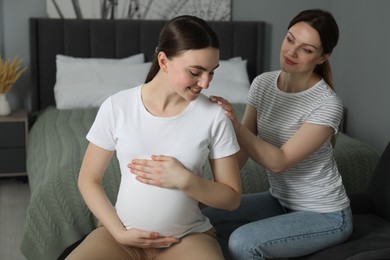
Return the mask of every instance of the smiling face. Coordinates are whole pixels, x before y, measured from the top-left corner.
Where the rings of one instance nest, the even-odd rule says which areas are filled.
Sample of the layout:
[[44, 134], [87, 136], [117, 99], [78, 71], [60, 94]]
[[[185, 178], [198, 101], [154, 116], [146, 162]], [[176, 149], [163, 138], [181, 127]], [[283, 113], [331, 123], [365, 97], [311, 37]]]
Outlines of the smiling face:
[[203, 89], [207, 89], [213, 77], [214, 71], [219, 66], [219, 50], [215, 48], [211, 47], [197, 50], [189, 50], [184, 52], [180, 55], [168, 60], [167, 58], [165, 64], [165, 69], [168, 74], [169, 83], [176, 92], [185, 99], [189, 101], [196, 99]]
[[329, 54], [323, 54], [323, 51], [320, 37], [317, 31], [308, 24], [304, 22], [299, 22], [292, 26], [289, 30], [282, 44], [280, 54], [280, 62], [282, 70], [289, 73], [312, 73], [316, 65], [321, 64], [328, 58]]

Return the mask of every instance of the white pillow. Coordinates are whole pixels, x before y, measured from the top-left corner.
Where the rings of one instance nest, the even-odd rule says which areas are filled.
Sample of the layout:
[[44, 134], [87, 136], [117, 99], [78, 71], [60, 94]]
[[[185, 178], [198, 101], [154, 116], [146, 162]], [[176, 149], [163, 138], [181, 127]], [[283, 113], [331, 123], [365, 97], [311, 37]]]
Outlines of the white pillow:
[[77, 62], [84, 63], [95, 62], [103, 64], [117, 63], [134, 64], [144, 63], [145, 61], [144, 55], [143, 53], [139, 53], [128, 57], [119, 59], [105, 58], [82, 58], [63, 55], [60, 54], [56, 55], [57, 60], [72, 62]]
[[235, 57], [228, 60], [221, 60], [219, 64], [221, 65], [215, 70], [213, 79], [211, 81], [208, 89], [202, 91], [202, 93], [208, 96], [214, 95], [215, 96], [220, 96], [224, 98], [233, 103], [246, 103], [246, 99], [250, 86], [250, 82], [249, 77], [247, 71], [247, 61], [240, 58], [242, 57]]
[[219, 80], [215, 80], [213, 79], [210, 83], [209, 88], [201, 92], [207, 96], [220, 96], [232, 103], [246, 103], [247, 93], [248, 95], [250, 85], [245, 83], [239, 82], [234, 82], [230, 80], [225, 80], [221, 79]]
[[109, 96], [119, 91], [140, 85], [144, 82], [150, 67], [152, 63], [141, 63], [145, 59], [142, 54], [123, 59], [98, 59], [76, 58], [61, 55], [57, 55], [56, 63], [57, 67], [56, 82], [54, 88], [55, 99], [57, 108], [60, 109], [86, 108], [91, 107], [99, 107], [104, 100]]
[[213, 79], [219, 79], [230, 80], [234, 82], [239, 82], [243, 83], [250, 84], [249, 77], [247, 71], [247, 60], [242, 60], [241, 57], [235, 57], [228, 60], [221, 60], [219, 63], [219, 67], [215, 70]]

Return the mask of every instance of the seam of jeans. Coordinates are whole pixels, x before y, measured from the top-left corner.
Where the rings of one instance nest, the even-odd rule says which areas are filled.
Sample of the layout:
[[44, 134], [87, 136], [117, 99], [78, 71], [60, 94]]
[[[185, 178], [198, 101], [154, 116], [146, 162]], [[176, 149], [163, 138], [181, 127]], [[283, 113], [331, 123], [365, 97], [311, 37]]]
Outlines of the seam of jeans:
[[347, 225], [346, 220], [346, 215], [343, 209], [341, 212], [342, 218], [342, 222], [340, 226], [336, 228], [329, 230], [316, 232], [312, 233], [296, 235], [293, 236], [276, 239], [260, 244], [265, 246], [272, 245], [277, 243], [296, 239], [311, 238], [329, 235], [330, 234], [334, 234], [338, 232], [343, 232], [346, 228]]

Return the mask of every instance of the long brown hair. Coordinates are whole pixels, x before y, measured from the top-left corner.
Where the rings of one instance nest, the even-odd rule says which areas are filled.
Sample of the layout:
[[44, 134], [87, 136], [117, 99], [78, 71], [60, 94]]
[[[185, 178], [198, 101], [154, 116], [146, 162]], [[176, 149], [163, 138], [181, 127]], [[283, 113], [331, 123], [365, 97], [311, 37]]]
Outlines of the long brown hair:
[[169, 21], [163, 28], [159, 36], [158, 44], [156, 48], [154, 58], [149, 72], [144, 83], [150, 82], [157, 74], [160, 68], [157, 59], [158, 52], [163, 51], [168, 58], [169, 59], [174, 57], [185, 51], [195, 49], [200, 49], [209, 47], [213, 47], [219, 49], [219, 41], [217, 35], [209, 25], [203, 20], [195, 16], [187, 15], [181, 15], [183, 16], [178, 16]]
[[[338, 26], [332, 14], [326, 11], [318, 9], [308, 9], [310, 10], [305, 10], [296, 15], [289, 23], [288, 28], [289, 29], [294, 25], [299, 22], [305, 22], [307, 23], [318, 32], [321, 42], [323, 50], [323, 54], [331, 54], [335, 46], [337, 45], [339, 37], [339, 31]], [[334, 90], [333, 77], [330, 64], [328, 60], [320, 64], [315, 67], [314, 72], [324, 79], [327, 84]], [[331, 139], [331, 143], [334, 148], [336, 140], [335, 135], [332, 135]]]
[[[335, 46], [337, 45], [339, 37], [339, 31], [338, 26], [332, 14], [326, 11], [318, 9], [308, 9], [310, 10], [305, 10], [296, 15], [290, 22], [287, 29], [289, 29], [294, 25], [299, 22], [306, 22], [319, 33], [320, 38], [323, 50], [323, 54], [331, 54]], [[330, 64], [328, 60], [320, 64], [315, 67], [314, 72], [321, 76], [330, 87], [334, 89], [332, 73]]]

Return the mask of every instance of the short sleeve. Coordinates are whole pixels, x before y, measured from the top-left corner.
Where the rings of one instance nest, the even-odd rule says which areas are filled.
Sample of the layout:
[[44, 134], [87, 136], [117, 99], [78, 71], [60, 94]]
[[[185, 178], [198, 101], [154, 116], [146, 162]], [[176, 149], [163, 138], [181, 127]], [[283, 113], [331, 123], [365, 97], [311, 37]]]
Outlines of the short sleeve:
[[102, 104], [99, 109], [95, 119], [86, 137], [88, 141], [104, 149], [114, 151], [116, 146], [115, 129], [115, 119], [112, 106], [112, 97], [108, 97]]
[[330, 127], [334, 129], [334, 134], [338, 134], [339, 127], [343, 113], [343, 105], [341, 99], [335, 95], [332, 95], [323, 100], [319, 106], [315, 109], [311, 113], [306, 121], [306, 122], [316, 124], [322, 125]]
[[216, 159], [226, 157], [234, 154], [239, 151], [239, 146], [234, 130], [232, 123], [228, 117], [224, 113], [222, 108], [218, 114], [211, 130], [212, 140], [210, 146], [210, 150], [209, 159]]

